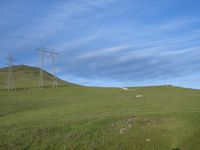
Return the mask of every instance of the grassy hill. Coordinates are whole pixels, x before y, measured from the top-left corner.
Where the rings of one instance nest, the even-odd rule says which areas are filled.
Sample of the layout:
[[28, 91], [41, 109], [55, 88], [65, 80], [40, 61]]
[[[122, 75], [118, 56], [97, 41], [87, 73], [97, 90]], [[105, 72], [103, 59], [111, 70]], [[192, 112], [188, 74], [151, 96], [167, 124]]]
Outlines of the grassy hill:
[[24, 149], [37, 150], [49, 149], [64, 150], [76, 149], [85, 150], [167, 150], [199, 150], [200, 142], [200, 91], [196, 90], [162, 86], [154, 87], [142, 87], [125, 89], [117, 88], [96, 88], [76, 86], [67, 86], [58, 88], [47, 88], [42, 91], [35, 89], [14, 91], [10, 92], [6, 91], [0, 91], [0, 149], [13, 149], [20, 150]]
[[[15, 83], [15, 87], [18, 89], [25, 88], [37, 88], [39, 84], [39, 75], [40, 69], [36, 67], [32, 67], [23, 65], [13, 66], [13, 75]], [[9, 70], [9, 68], [8, 67], [0, 69], [0, 89], [5, 89], [6, 87], [6, 83]], [[52, 74], [48, 73], [49, 72], [44, 71], [44, 81], [43, 79], [44, 86], [49, 87], [47, 86], [52, 86]], [[62, 80], [58, 78], [57, 79], [58, 83], [60, 86], [67, 85], [74, 85], [71, 83], [69, 83]]]

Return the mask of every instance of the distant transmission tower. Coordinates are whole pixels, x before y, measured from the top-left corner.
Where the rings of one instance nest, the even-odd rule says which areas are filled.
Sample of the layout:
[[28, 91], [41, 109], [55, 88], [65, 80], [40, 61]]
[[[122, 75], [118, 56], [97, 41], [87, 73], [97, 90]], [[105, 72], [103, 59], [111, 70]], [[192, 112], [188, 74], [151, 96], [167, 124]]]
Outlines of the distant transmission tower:
[[52, 51], [51, 49], [50, 55], [51, 53], [52, 65], [52, 70], [53, 80], [52, 78], [53, 83], [52, 84], [54, 88], [59, 86], [58, 85], [58, 84], [56, 76], [56, 69], [55, 60], [56, 56], [60, 55], [59, 54], [55, 52], [54, 48]]
[[7, 56], [8, 64], [8, 74], [6, 83], [6, 87], [8, 91], [15, 89], [14, 77], [13, 68], [13, 63], [15, 60], [12, 54], [9, 54], [8, 58]]
[[40, 62], [40, 68], [39, 81], [39, 87], [42, 91], [43, 89], [43, 78], [44, 74], [43, 70], [45, 55], [45, 50], [43, 49], [38, 49], [36, 50], [40, 51], [40, 57], [41, 55]]
[[[43, 87], [43, 82], [44, 74], [43, 69], [45, 60], [45, 56], [50, 56], [52, 60], [52, 85], [53, 87], [57, 87], [58, 85], [57, 79], [55, 75], [56, 71], [55, 59], [55, 55], [56, 56], [59, 54], [54, 51], [56, 50], [43, 49], [45, 48], [41, 49], [43, 48], [39, 49], [37, 49], [38, 52], [39, 50], [41, 54], [41, 58], [40, 71], [39, 86], [39, 87], [42, 91]], [[49, 55], [46, 55], [47, 54]]]

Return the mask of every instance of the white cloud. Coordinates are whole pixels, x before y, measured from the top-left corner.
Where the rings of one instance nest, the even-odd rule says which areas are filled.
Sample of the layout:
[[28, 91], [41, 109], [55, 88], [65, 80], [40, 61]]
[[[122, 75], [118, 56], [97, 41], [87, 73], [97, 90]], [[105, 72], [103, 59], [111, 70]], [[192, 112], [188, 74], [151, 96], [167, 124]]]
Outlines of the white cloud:
[[80, 38], [75, 39], [75, 40], [63, 42], [55, 45], [54, 46], [57, 50], [59, 52], [66, 52], [71, 50], [72, 49], [79, 47], [84, 44], [89, 43], [97, 39], [98, 37], [97, 33], [96, 35], [93, 35]]
[[126, 50], [129, 48], [133, 47], [133, 45], [122, 45], [124, 46], [119, 46], [107, 48], [93, 51], [91, 51], [85, 54], [80, 56], [79, 59], [85, 59], [97, 57], [102, 56], [104, 56], [118, 52]]
[[[67, 2], [65, 1], [56, 3], [56, 5], [51, 5], [45, 13], [46, 14], [43, 14], [30, 24], [25, 24], [25, 25], [18, 28], [9, 41], [6, 39], [9, 44], [10, 40], [16, 48], [23, 48], [23, 46], [32, 44], [32, 45], [40, 43], [45, 43], [49, 39], [54, 38], [52, 37], [58, 36], [57, 34], [64, 30], [65, 31], [70, 30], [73, 26], [74, 25], [70, 23], [76, 20], [76, 23], [79, 19], [79, 23], [83, 23], [84, 18], [78, 17], [76, 16], [84, 14], [93, 13], [93, 10], [95, 10], [102, 7], [105, 7], [105, 5], [108, 5], [114, 1], [112, 0], [99, 0], [95, 1], [79, 0], [77, 1]], [[24, 9], [25, 5], [13, 5], [19, 10]], [[23, 12], [18, 11], [18, 16], [23, 15], [24, 12]], [[9, 16], [16, 16], [13, 14], [8, 13], [10, 14], [7, 14], [7, 18], [9, 18]], [[9, 20], [6, 21], [9, 22]]]
[[158, 25], [156, 25], [156, 30], [159, 31], [165, 31], [179, 29], [185, 27], [194, 22], [200, 20], [197, 18], [186, 18], [180, 19], [182, 18], [177, 18], [175, 19], [174, 19], [170, 21], [165, 22]]

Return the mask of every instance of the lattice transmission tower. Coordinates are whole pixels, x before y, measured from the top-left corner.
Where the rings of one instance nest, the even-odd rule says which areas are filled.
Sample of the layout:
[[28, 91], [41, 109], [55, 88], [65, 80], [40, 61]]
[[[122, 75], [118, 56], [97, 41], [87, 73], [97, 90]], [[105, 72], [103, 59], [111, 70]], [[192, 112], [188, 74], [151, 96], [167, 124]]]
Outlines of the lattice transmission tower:
[[6, 84], [6, 88], [8, 91], [13, 90], [15, 90], [15, 86], [14, 75], [13, 68], [15, 59], [14, 58], [12, 54], [9, 54], [7, 58], [8, 64], [7, 63], [8, 67], [8, 72]]
[[47, 57], [50, 57], [52, 62], [52, 86], [54, 87], [58, 87], [58, 84], [56, 76], [56, 67], [55, 62], [56, 56], [60, 55], [54, 51], [56, 50], [52, 49], [40, 48], [41, 49], [37, 49], [37, 51], [40, 51], [40, 57], [41, 55], [40, 62], [40, 70], [39, 83], [39, 87], [42, 91], [44, 85], [43, 80], [44, 82], [44, 73], [43, 69], [45, 61], [46, 56]]
[[54, 51], [56, 50], [52, 49], [50, 53], [50, 54], [52, 61], [52, 76], [53, 74], [52, 78], [52, 82], [53, 80], [52, 84], [54, 88], [57, 87], [58, 87], [58, 82], [56, 76], [56, 59], [55, 61], [56, 57], [56, 56], [60, 55]]

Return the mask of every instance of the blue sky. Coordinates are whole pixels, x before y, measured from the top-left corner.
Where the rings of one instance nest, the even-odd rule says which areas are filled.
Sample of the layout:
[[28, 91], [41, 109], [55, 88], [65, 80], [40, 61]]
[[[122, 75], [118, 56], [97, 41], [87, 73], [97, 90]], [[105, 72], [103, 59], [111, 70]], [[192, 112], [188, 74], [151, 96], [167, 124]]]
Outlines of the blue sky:
[[[39, 66], [39, 54], [34, 50], [42, 47], [55, 49], [60, 54], [57, 59], [57, 75], [61, 78], [75, 83], [92, 86], [134, 86], [172, 84], [180, 86], [195, 88], [200, 88], [200, 2], [196, 0], [94, 0], [20, 0], [0, 0], [0, 67], [5, 66], [8, 53], [12, 53], [17, 60], [14, 64], [23, 64], [35, 66]], [[46, 70], [51, 71], [51, 62], [46, 58], [45, 67]]]

